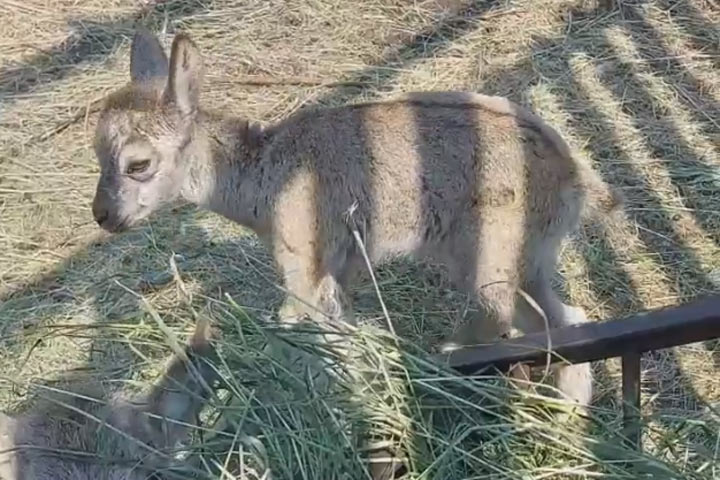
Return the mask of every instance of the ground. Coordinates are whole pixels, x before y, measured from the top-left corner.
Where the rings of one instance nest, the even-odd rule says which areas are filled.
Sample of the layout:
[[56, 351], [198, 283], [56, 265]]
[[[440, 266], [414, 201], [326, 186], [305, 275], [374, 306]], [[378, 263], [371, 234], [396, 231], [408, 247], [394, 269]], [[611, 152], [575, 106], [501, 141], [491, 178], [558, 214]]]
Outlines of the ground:
[[[197, 315], [208, 315], [238, 329], [253, 328], [276, 309], [282, 296], [267, 254], [251, 234], [211, 214], [185, 206], [162, 212], [133, 232], [109, 237], [94, 224], [90, 208], [98, 172], [91, 145], [98, 100], [128, 80], [129, 43], [135, 20], [150, 26], [168, 46], [175, 31], [189, 31], [205, 56], [207, 79], [201, 98], [206, 105], [267, 124], [308, 105], [335, 105], [414, 90], [459, 89], [506, 96], [533, 109], [561, 132], [573, 148], [627, 198], [623, 221], [585, 226], [564, 250], [559, 286], [568, 303], [581, 306], [597, 321], [690, 300], [717, 291], [720, 276], [720, 7], [715, 0], [540, 0], [526, 1], [402, 0], [357, 2], [296, 0], [74, 1], [4, 0], [0, 49], [0, 273], [0, 408], [11, 412], [32, 408], [27, 387], [68, 380], [102, 379], [106, 384], [135, 386], [153, 378], [156, 363], [170, 352], [156, 318], [183, 334]], [[279, 478], [356, 478], [364, 467], [355, 437], [339, 426], [339, 418], [375, 418], [403, 441], [416, 478], [557, 478], [635, 478], [628, 466], [611, 463], [621, 454], [589, 446], [610, 442], [618, 419], [618, 367], [616, 361], [598, 362], [597, 421], [581, 430], [558, 428], [527, 401], [499, 402], [499, 384], [488, 382], [485, 391], [458, 379], [434, 385], [423, 362], [409, 361], [376, 338], [363, 341], [388, 371], [407, 370], [412, 381], [402, 387], [388, 379], [392, 402], [370, 387], [355, 392], [373, 413], [360, 413], [357, 400], [314, 397], [302, 407], [280, 400], [256, 420], [275, 440], [266, 440], [266, 458]], [[680, 472], [675, 478], [716, 478], [720, 477], [718, 413], [720, 402], [720, 347], [709, 342], [655, 353], [644, 358], [643, 409], [650, 427], [645, 441], [648, 452]], [[378, 287], [401, 336], [428, 349], [473, 305], [450, 289], [439, 270], [402, 263], [378, 271]], [[237, 362], [238, 392], [252, 411], [253, 382], [264, 383], [267, 369], [254, 336], [240, 336]], [[366, 281], [355, 294], [363, 319], [383, 320], [374, 286]], [[423, 400], [442, 403], [443, 428], [429, 419]], [[485, 401], [506, 412], [499, 416], [477, 407]], [[452, 393], [456, 387], [477, 400], [474, 404]], [[484, 425], [469, 423], [470, 415], [483, 415]], [[337, 440], [348, 448], [337, 454]]]

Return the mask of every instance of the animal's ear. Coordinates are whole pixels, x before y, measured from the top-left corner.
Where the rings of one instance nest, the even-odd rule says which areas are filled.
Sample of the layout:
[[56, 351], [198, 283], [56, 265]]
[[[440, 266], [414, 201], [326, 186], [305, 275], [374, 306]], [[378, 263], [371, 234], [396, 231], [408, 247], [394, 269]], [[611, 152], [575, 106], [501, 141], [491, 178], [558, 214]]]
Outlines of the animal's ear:
[[142, 82], [159, 78], [166, 78], [168, 75], [168, 59], [158, 39], [149, 31], [140, 25], [137, 29], [132, 41], [130, 67], [132, 82]]
[[166, 101], [175, 104], [183, 115], [191, 115], [195, 113], [198, 107], [203, 71], [203, 63], [201, 55], [197, 47], [187, 34], [181, 33], [176, 35], [172, 45], [169, 76], [166, 94]]
[[183, 440], [189, 432], [189, 425], [194, 422], [207, 401], [208, 397], [213, 394], [213, 386], [220, 378], [218, 372], [209, 360], [216, 352], [210, 341], [218, 337], [219, 332], [206, 320], [198, 320], [194, 334], [184, 348], [176, 352], [169, 364], [163, 376], [144, 397], [136, 399], [134, 403], [144, 404], [147, 412], [163, 419], [163, 422], [150, 422], [149, 428], [142, 428], [143, 434], [153, 436], [142, 440], [157, 446], [164, 445], [169, 446], [175, 442]]

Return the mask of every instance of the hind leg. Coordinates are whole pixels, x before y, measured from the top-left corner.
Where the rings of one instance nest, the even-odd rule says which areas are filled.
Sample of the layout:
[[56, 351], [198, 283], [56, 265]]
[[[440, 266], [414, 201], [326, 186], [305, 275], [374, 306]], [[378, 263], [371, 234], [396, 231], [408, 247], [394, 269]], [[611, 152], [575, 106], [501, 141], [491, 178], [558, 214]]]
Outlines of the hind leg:
[[440, 350], [447, 351], [462, 346], [490, 342], [510, 336], [512, 332], [517, 285], [518, 260], [521, 249], [517, 240], [522, 238], [522, 222], [510, 222], [512, 214], [500, 215], [496, 212], [486, 212], [478, 232], [469, 227], [463, 232], [456, 232], [451, 241], [443, 245], [440, 251], [440, 258], [448, 267], [451, 279], [456, 286], [465, 291], [477, 301], [480, 312], [454, 332], [441, 346]]
[[[490, 341], [500, 339], [507, 339], [514, 336], [515, 329], [516, 286], [510, 281], [498, 280], [492, 283], [478, 282], [476, 289], [476, 295], [483, 314], [474, 322], [472, 334], [483, 341]], [[507, 372], [508, 376], [516, 380], [515, 385], [519, 388], [525, 390], [529, 388], [530, 370], [528, 366], [521, 364], [511, 365]]]
[[477, 335], [486, 341], [497, 337], [506, 338], [512, 335], [515, 304], [524, 240], [524, 218], [513, 208], [499, 208], [479, 212], [476, 221], [480, 222], [477, 226], [474, 236], [465, 239], [465, 246], [472, 246], [466, 250], [471, 251], [473, 255], [456, 257], [456, 262], [464, 262], [469, 270], [470, 277], [465, 280], [467, 290], [476, 298], [482, 313], [482, 321], [476, 325]]
[[[549, 280], [539, 278], [525, 286], [525, 291], [537, 304], [542, 310], [547, 318], [549, 326], [552, 329], [588, 322], [583, 309], [565, 305], [552, 289]], [[554, 366], [557, 387], [567, 398], [583, 406], [590, 404], [592, 393], [592, 371], [589, 363], [569, 365], [565, 364]], [[527, 332], [540, 331], [546, 329], [542, 316], [523, 299], [523, 312], [519, 315], [522, 329]]]
[[486, 344], [511, 336], [516, 322], [513, 321], [515, 307], [513, 298], [515, 294], [511, 285], [506, 285], [500, 288], [496, 287], [489, 291], [483, 291], [481, 295], [475, 295], [480, 309], [478, 314], [457, 327], [455, 331], [442, 342], [439, 347], [440, 351], [447, 352], [467, 346]]
[[[591, 403], [593, 391], [593, 376], [590, 362], [581, 364], [569, 365], [562, 365], [556, 369], [556, 380], [558, 389], [566, 395], [570, 399], [584, 407]], [[565, 325], [574, 325], [589, 322], [583, 309], [575, 307], [564, 305], [565, 311]]]

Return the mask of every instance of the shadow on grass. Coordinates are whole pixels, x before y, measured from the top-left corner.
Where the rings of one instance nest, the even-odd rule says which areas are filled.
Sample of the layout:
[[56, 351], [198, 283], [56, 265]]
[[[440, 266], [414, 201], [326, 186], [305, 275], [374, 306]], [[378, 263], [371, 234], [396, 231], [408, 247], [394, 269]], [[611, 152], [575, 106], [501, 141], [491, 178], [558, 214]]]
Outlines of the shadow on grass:
[[[712, 164], [710, 159], [699, 156], [700, 147], [692, 144], [692, 139], [687, 139], [681, 134], [677, 119], [662, 113], [662, 107], [652, 93], [644, 87], [637, 64], [626, 65], [625, 85], [613, 84], [616, 97], [628, 93], [638, 100], [631, 113], [637, 127], [653, 132], [652, 136], [648, 135], [646, 140], [651, 153], [659, 159], [666, 159], [663, 163], [673, 184], [678, 190], [690, 212], [694, 215], [705, 234], [715, 242], [716, 247], [720, 247], [720, 217], [715, 210], [712, 200], [717, 188], [718, 167]], [[646, 18], [638, 6], [629, 4], [624, 7], [626, 20], [623, 27], [633, 41], [640, 56], [652, 73], [660, 78], [673, 90], [679, 103], [684, 106], [690, 117], [701, 133], [710, 138], [718, 132], [717, 118], [720, 118], [720, 105], [709, 95], [703, 95], [711, 89], [697, 78], [666, 48], [663, 36]], [[633, 89], [621, 93], [620, 89], [628, 86]], [[638, 110], [638, 105], [646, 107]]]
[[[632, 93], [649, 107], [642, 112], [635, 111], [638, 125], [646, 125], [652, 122], [658, 131], [648, 142], [653, 153], [659, 158], [667, 158], [663, 165], [667, 168], [671, 181], [682, 197], [684, 204], [693, 215], [707, 237], [714, 241], [716, 248], [720, 248], [720, 216], [714, 203], [720, 170], [713, 160], [700, 155], [700, 146], [693, 145], [692, 140], [683, 138], [672, 118], [655, 113], [657, 103], [650, 92], [643, 90], [643, 85], [636, 67], [629, 65], [629, 76], [633, 88]], [[636, 6], [630, 5], [626, 8], [628, 23], [625, 29], [633, 40], [641, 57], [651, 67], [652, 71], [670, 85], [696, 125], [714, 148], [716, 154], [719, 150], [717, 120], [720, 116], [720, 105], [708, 92], [711, 88], [697, 77], [666, 49], [662, 34], [648, 21]], [[689, 2], [681, 2], [673, 6], [662, 3], [677, 22], [677, 27], [688, 32], [687, 38], [700, 52], [719, 53], [720, 38], [717, 28]], [[705, 277], [700, 279], [699, 290], [709, 292], [718, 292], [718, 284]], [[718, 341], [708, 341], [705, 346], [710, 350], [717, 350]], [[652, 48], [659, 51], [661, 60], [656, 60], [648, 53]], [[720, 356], [714, 355], [716, 368], [720, 368]], [[669, 70], [677, 73], [672, 76], [663, 76], [663, 72]], [[696, 263], [692, 268], [696, 272], [700, 267]], [[683, 258], [680, 263], [686, 265]]]
[[[253, 236], [242, 236], [232, 241], [216, 243], [209, 239], [207, 230], [195, 224], [194, 213], [185, 207], [181, 212], [167, 216], [167, 220], [91, 245], [37, 280], [5, 294], [0, 299], [0, 337], [4, 356], [19, 358], [13, 375], [19, 378], [34, 377], [39, 355], [49, 355], [48, 361], [62, 365], [79, 351], [84, 351], [85, 363], [72, 370], [61, 373], [51, 383], [57, 385], [98, 382], [116, 386], [132, 377], [139, 367], [152, 365], [159, 355], [167, 354], [167, 344], [150, 311], [144, 306], [140, 296], [149, 297], [170, 326], [189, 327], [178, 322], [183, 316], [192, 318], [192, 314], [185, 304], [187, 300], [179, 290], [170, 267], [170, 258], [174, 258], [182, 278], [189, 276], [200, 285], [189, 285], [190, 291], [198, 291], [193, 306], [212, 304], [209, 299], [228, 294], [259, 315], [272, 311], [281, 297], [281, 291], [272, 287], [277, 280], [264, 251]], [[180, 238], [176, 234], [178, 229], [184, 233]]]
[[[687, 40], [698, 52], [709, 55], [713, 65], [716, 68], [720, 67], [720, 58], [717, 57], [720, 53], [720, 25], [698, 9], [696, 2], [687, 1], [679, 2], [675, 2], [671, 0], [663, 0], [657, 3], [664, 8], [666, 14], [673, 20], [673, 26], [679, 29], [684, 33]], [[709, 9], [714, 7], [708, 5]], [[712, 2], [703, 2], [707, 4]]]
[[[146, 271], [148, 264], [163, 273], [170, 250], [197, 261], [196, 245], [183, 253], [182, 243], [171, 248], [162, 244], [169, 238], [152, 229], [145, 228], [127, 235], [114, 237], [80, 252], [41, 278], [4, 295], [0, 315], [4, 347], [9, 355], [29, 357], [42, 352], [42, 343], [51, 343], [62, 338], [71, 343], [78, 342], [90, 352], [85, 365], [60, 375], [49, 383], [64, 387], [69, 384], [103, 381], [115, 385], [130, 378], [137, 366], [134, 352], [151, 357], [150, 350], [163, 343], [147, 313], [142, 309], [134, 292], [142, 290], [142, 282], [151, 272]], [[119, 33], [128, 33], [134, 19], [125, 18], [111, 23], [82, 22], [82, 33], [51, 50], [30, 59], [25, 65], [0, 72], [0, 94], [5, 97], [30, 91], [45, 83], [65, 79], [83, 65], [101, 62], [113, 52], [120, 40]], [[244, 268], [248, 257], [228, 253], [234, 251], [262, 255], [251, 244], [213, 245], [210, 266], [212, 278], [199, 289], [209, 298], [221, 292], [229, 294], [242, 303], [260, 302], [260, 308], [272, 310], [279, 297], [267, 298], [267, 279], [263, 276], [253, 278]], [[451, 40], [473, 26], [472, 17], [492, 7], [494, 2], [459, 3], [448, 20], [408, 38], [376, 66], [359, 73], [358, 77], [375, 76], [388, 70], [385, 66], [428, 54]], [[151, 21], [158, 21], [166, 11], [173, 16], [183, 16], [204, 5], [199, 2], [159, 2], [149, 14]], [[183, 265], [196, 281], [208, 272], [193, 272], [193, 262]], [[238, 270], [243, 272], [244, 285], [252, 285], [254, 289], [245, 290], [236, 284]], [[203, 233], [190, 225], [182, 238], [190, 238]], [[80, 325], [74, 324], [76, 311], [90, 312]], [[34, 338], [35, 346], [25, 352], [29, 336]], [[32, 402], [26, 402], [13, 410], [26, 410]], [[57, 318], [67, 318], [68, 325], [57, 325]], [[143, 338], [138, 338], [138, 326], [147, 326], [142, 333]], [[166, 227], [179, 227], [178, 222], [172, 221]], [[386, 82], [395, 74], [391, 73], [381, 79]], [[97, 335], [87, 335], [88, 329], [94, 329]], [[77, 351], [79, 345], [66, 346]], [[111, 265], [107, 258], [117, 258]], [[218, 251], [228, 251], [220, 257]], [[87, 318], [97, 319], [88, 324]]]
[[159, 24], [165, 15], [174, 19], [183, 17], [208, 8], [211, 2], [198, 0], [152, 1], [149, 7], [138, 11], [135, 15], [123, 17], [116, 20], [105, 22], [98, 22], [92, 19], [73, 19], [69, 21], [69, 26], [74, 33], [56, 46], [31, 56], [19, 64], [0, 69], [0, 103], [9, 104], [13, 96], [33, 91], [53, 82], [63, 80], [76, 74], [87, 65], [100, 64], [108, 59], [125, 39], [133, 34], [135, 22], [143, 18], [148, 18], [151, 23]]
[[[608, 182], [625, 188], [629, 213], [636, 207], [653, 214], [630, 215], [632, 220], [641, 227], [636, 231], [644, 251], [651, 252], [658, 259], [670, 284], [670, 293], [683, 301], [690, 301], [696, 296], [715, 291], [716, 287], [707, 277], [700, 261], [678, 231], [671, 213], [645, 177], [634, 165], [634, 161], [619, 138], [613, 119], [606, 116], [597, 105], [602, 99], [593, 98], [573, 72], [569, 59], [577, 54], [587, 55], [591, 58], [605, 58], [613, 46], [603, 41], [596, 41], [590, 44], [580, 34], [579, 38], [567, 37], [560, 44], [548, 39], [538, 39], [533, 67], [558, 94], [561, 109], [569, 115], [568, 127], [589, 142], [585, 146], [592, 154], [600, 171]], [[610, 232], [594, 229], [583, 248], [592, 290], [598, 301], [610, 307], [616, 314], [645, 309], [639, 290], [605, 235]], [[623, 82], [614, 82], [618, 77], [608, 73], [600, 76], [600, 82], [618, 100], [625, 98], [641, 98], [640, 109], [637, 102], [633, 103], [634, 111], [625, 113], [635, 122], [635, 126], [647, 148], [661, 158], [669, 152], [663, 148], [670, 144], [682, 147], [684, 142], [671, 119], [655, 117], [655, 100], [631, 71], [623, 74], [622, 68], [612, 73], [623, 77]], [[650, 356], [668, 356], [669, 361], [660, 363], [673, 372], [657, 372], [681, 379], [685, 396], [691, 398], [698, 405], [703, 405], [703, 400], [693, 388], [672, 352], [652, 352]], [[692, 191], [695, 197], [702, 195], [690, 179], [678, 174], [678, 164], [673, 160], [666, 163], [671, 177], [681, 191]], [[617, 16], [600, 28], [606, 29], [614, 24], [633, 32], [638, 28], [647, 29], [639, 12], [635, 11], [624, 20]], [[699, 173], [708, 167], [699, 159], [694, 159], [687, 145], [682, 151]], [[584, 17], [597, 19], [598, 11], [576, 12], [573, 17], [576, 22]], [[636, 42], [645, 41], [648, 31], [631, 35]], [[540, 61], [539, 57], [551, 50], [556, 58]], [[646, 134], [649, 124], [660, 129], [651, 135]], [[676, 426], [665, 422], [664, 427], [673, 432]], [[701, 200], [690, 200], [695, 203], [711, 201], [707, 195]], [[652, 394], [646, 390], [649, 383], [646, 379], [644, 392]], [[714, 228], [705, 223], [706, 229]]]
[[[275, 310], [283, 294], [272, 286], [278, 279], [264, 260], [267, 254], [250, 238], [218, 243], [206, 238], [203, 228], [183, 214], [161, 226], [167, 233], [147, 228], [91, 246], [38, 281], [3, 298], [0, 314], [5, 340], [11, 354], [18, 355], [22, 350], [12, 337], [21, 331], [9, 323], [26, 323], [25, 336], [32, 335], [39, 341], [51, 341], [53, 337], [41, 324], [79, 309], [89, 309], [100, 321], [94, 326], [101, 332], [97, 339], [84, 339], [86, 325], [54, 331], [65, 336], [73, 329], [99, 358], [91, 358], [81, 370], [110, 365], [114, 368], [102, 370], [101, 376], [116, 381], [129, 378], [135, 368], [130, 344], [116, 342], [124, 331], [137, 331], [137, 325], [147, 325], [144, 339], [130, 338], [124, 339], [151, 349], [163, 342], [148, 315], [140, 307], [137, 297], [121, 287], [115, 280], [136, 292], [142, 289], [141, 281], [154, 273], [146, 271], [149, 264], [159, 276], [167, 276], [167, 262], [172, 251], [188, 260], [180, 263], [180, 270], [199, 284], [194, 297], [199, 306], [212, 306], [226, 292], [240, 304], [257, 310], [258, 316]], [[572, 69], [567, 58], [574, 53], [589, 53], [583, 45], [575, 45], [571, 36], [565, 46], [548, 39], [539, 39], [536, 53], [519, 66], [536, 68], [548, 81], [569, 94], [563, 96], [563, 110], [572, 113], [570, 127], [590, 140], [589, 147], [596, 159], [620, 159], [619, 166], [611, 171], [603, 164], [599, 166], [609, 181], [628, 186], [631, 205], [641, 205], [659, 213], [655, 219], [635, 218], [642, 227], [639, 238], [648, 250], [658, 254], [676, 285], [687, 285], [687, 290], [673, 292], [685, 299], [698, 290], [711, 288], [697, 259], [675, 231], [672, 217], [641, 173], [636, 171], [615, 134], [612, 120], [605, 117], [570, 74], [571, 88], [564, 85]], [[447, 20], [423, 32], [411, 35], [375, 65], [357, 72], [353, 79], [371, 79], [387, 86], [398, 71], [387, 67], [404, 65], [434, 55], [478, 25], [476, 21], [494, 6], [494, 2], [458, 3]], [[592, 238], [585, 252], [595, 295], [618, 312], [642, 308], [642, 301], [625, 268], [602, 233]], [[405, 274], [417, 282], [399, 282], [397, 291], [383, 290], [394, 317], [428, 309], [428, 314], [412, 315], [415, 319], [432, 319], [431, 324], [440, 316], [444, 324], [457, 315], [459, 296], [447, 298], [439, 313], [435, 301], [419, 301], [413, 290], [448, 286], [445, 280], [434, 279], [435, 271], [424, 281], [425, 273], [403, 263], [404, 274], [397, 266], [380, 269], [380, 283], [387, 288]], [[118, 36], [107, 31], [129, 33], [130, 19], [126, 19], [127, 27], [123, 22], [89, 28], [77, 44], [60, 46], [54, 54], [63, 63], [76, 66], [105, 59], [118, 45]], [[0, 96], [34, 89], [38, 81], [58, 80], [70, 74], [72, 69], [45, 68], [46, 56], [39, 56], [24, 70], [0, 72]], [[406, 446], [422, 469], [431, 469], [433, 461], [445, 453], [411, 440]], [[463, 431], [483, 445], [504, 432], [488, 430], [474, 438], [472, 421], [453, 431], [452, 421], [443, 421], [439, 431], [451, 438]], [[432, 416], [433, 401], [421, 398], [422, 389], [415, 389], [409, 400], [416, 403], [407, 412]], [[358, 314], [379, 311], [368, 297], [374, 293], [367, 281], [359, 287]], [[345, 102], [365, 92], [344, 89], [318, 99], [318, 104]], [[123, 258], [88, 285], [87, 278], [76, 277], [84, 270], [108, 268], [107, 258], [121, 253]], [[555, 48], [555, 67], [549, 70], [534, 60], [535, 55], [548, 46]], [[401, 324], [400, 333], [421, 337], [433, 329], [417, 321]], [[155, 8], [153, 19], [174, 5], [183, 12], [201, 3], [168, 2]], [[292, 422], [272, 426], [289, 432], [305, 424], [297, 418]], [[301, 472], [304, 478], [313, 478], [303, 468], [300, 457], [294, 471], [282, 472], [290, 478]], [[663, 133], [676, 142], [678, 133], [671, 123], [664, 122]], [[635, 80], [632, 87], [652, 105], [652, 99]], [[499, 75], [511, 84], [519, 71], [509, 70]], [[35, 78], [10, 87], [17, 75]], [[413, 436], [412, 430], [425, 422], [411, 420], [408, 435]], [[658, 231], [672, 242], [662, 241], [648, 231]], [[319, 455], [329, 455], [325, 445], [314, 452]], [[184, 226], [185, 231], [179, 240], [170, 240]], [[682, 263], [684, 272], [672, 269]], [[357, 463], [359, 473], [363, 473], [362, 461]], [[39, 68], [41, 75], [26, 73]], [[692, 185], [678, 185], [682, 189], [692, 189]], [[601, 51], [611, 48], [607, 45], [599, 45]], [[357, 401], [348, 396], [348, 406]], [[676, 174], [677, 183], [685, 180]], [[429, 172], [436, 167], [424, 165]], [[469, 476], [479, 472], [463, 472]]]

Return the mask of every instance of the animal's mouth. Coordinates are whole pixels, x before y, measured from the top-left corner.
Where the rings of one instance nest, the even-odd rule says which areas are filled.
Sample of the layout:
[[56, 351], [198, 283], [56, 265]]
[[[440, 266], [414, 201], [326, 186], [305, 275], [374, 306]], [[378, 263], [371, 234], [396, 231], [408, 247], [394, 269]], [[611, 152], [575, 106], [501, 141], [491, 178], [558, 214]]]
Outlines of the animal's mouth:
[[142, 208], [129, 216], [119, 217], [113, 221], [108, 221], [101, 225], [103, 229], [111, 233], [120, 233], [131, 229], [136, 225], [150, 216], [153, 210], [149, 208]]
[[129, 225], [125, 222], [107, 222], [100, 226], [105, 230], [110, 233], [120, 233], [129, 229]]
[[112, 233], [120, 233], [129, 230], [131, 226], [128, 222], [124, 221], [121, 222], [116, 224], [113, 228], [108, 230]]
[[110, 233], [120, 233], [125, 231], [131, 228], [134, 222], [130, 221], [130, 219], [126, 217], [116, 219], [107, 219], [99, 225], [104, 230]]

